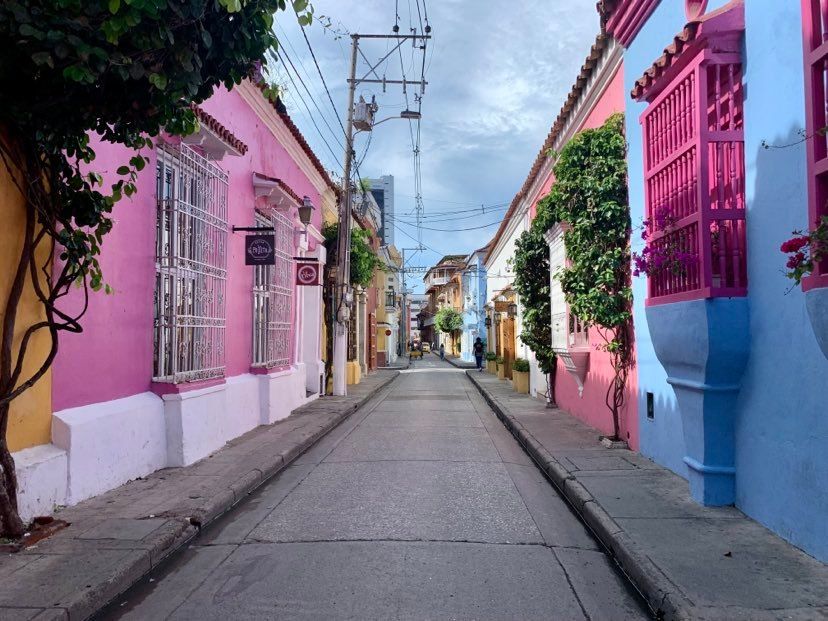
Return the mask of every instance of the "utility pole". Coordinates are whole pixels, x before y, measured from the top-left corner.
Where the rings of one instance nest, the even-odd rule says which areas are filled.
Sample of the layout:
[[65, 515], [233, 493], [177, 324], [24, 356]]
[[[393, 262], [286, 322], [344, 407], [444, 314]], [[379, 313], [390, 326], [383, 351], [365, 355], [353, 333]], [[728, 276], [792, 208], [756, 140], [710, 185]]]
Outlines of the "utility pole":
[[349, 85], [343, 173], [338, 232], [336, 295], [336, 321], [333, 352], [333, 395], [346, 396], [346, 380], [348, 325], [350, 318], [350, 300], [352, 296], [350, 288], [350, 247], [352, 202], [350, 177], [353, 152], [353, 127], [354, 99], [356, 84], [355, 78], [358, 48], [358, 35], [353, 34]]
[[[427, 83], [423, 77], [418, 81], [406, 80], [404, 76], [402, 80], [387, 80], [384, 75], [381, 79], [376, 72], [379, 65], [400, 48], [405, 41], [412, 40], [412, 45], [430, 39], [430, 35], [415, 34], [409, 35], [369, 35], [351, 34], [352, 41], [350, 75], [349, 79], [347, 124], [345, 130], [345, 147], [338, 231], [337, 268], [336, 274], [335, 297], [336, 309], [333, 350], [333, 394], [337, 396], [347, 395], [347, 384], [346, 379], [348, 339], [348, 323], [350, 319], [350, 306], [353, 296], [350, 285], [350, 255], [352, 200], [350, 175], [354, 153], [353, 147], [354, 111], [355, 88], [362, 83], [381, 84], [384, 92], [386, 84], [401, 84], [404, 90], [408, 85], [420, 86], [420, 96], [424, 91]], [[369, 71], [358, 80], [356, 76], [357, 58], [360, 38], [375, 39], [397, 39], [397, 45], [391, 48], [377, 63], [370, 65]], [[373, 73], [376, 79], [368, 78]], [[421, 48], [425, 56], [425, 45]], [[427, 25], [427, 33], [431, 29]], [[412, 111], [404, 111], [412, 115]]]

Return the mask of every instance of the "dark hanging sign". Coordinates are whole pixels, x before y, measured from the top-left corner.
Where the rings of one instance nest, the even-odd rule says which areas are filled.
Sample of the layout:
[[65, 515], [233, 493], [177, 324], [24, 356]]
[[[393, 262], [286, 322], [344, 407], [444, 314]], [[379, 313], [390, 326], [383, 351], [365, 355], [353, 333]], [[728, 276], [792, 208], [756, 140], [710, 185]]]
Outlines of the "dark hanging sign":
[[272, 234], [251, 234], [246, 236], [245, 241], [245, 265], [275, 265], [275, 236]]
[[296, 280], [296, 284], [299, 286], [314, 286], [322, 284], [320, 276], [321, 267], [318, 262], [297, 261]]

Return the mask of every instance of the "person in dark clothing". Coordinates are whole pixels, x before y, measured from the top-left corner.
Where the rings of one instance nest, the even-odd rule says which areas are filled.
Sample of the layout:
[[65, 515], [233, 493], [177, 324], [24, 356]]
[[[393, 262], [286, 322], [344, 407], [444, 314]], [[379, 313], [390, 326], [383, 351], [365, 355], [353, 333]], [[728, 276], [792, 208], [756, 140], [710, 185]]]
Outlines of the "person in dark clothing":
[[484, 346], [480, 337], [478, 337], [475, 342], [473, 346], [473, 352], [476, 362], [478, 371], [482, 372], [483, 368]]

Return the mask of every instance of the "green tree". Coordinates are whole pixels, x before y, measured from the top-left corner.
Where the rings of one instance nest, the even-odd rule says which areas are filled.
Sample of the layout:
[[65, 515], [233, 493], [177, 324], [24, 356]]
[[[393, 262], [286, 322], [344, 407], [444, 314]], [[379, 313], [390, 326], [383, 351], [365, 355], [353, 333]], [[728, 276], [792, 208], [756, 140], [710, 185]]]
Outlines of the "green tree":
[[435, 316], [435, 325], [440, 331], [451, 334], [462, 328], [463, 324], [463, 319], [461, 314], [453, 308], [448, 307], [444, 307], [439, 309]]
[[[205, 101], [219, 84], [229, 88], [257, 72], [265, 61], [265, 52], [277, 43], [273, 33], [274, 13], [287, 7], [285, 0], [7, 0], [0, 5], [0, 153], [2, 163], [26, 200], [25, 237], [4, 310], [0, 354], [0, 535], [18, 537], [25, 529], [17, 510], [17, 477], [6, 439], [10, 402], [45, 374], [57, 353], [59, 332], [82, 332], [80, 321], [86, 309], [74, 314], [61, 311], [60, 302], [77, 282], [85, 298], [91, 290], [106, 289], [99, 261], [103, 239], [113, 226], [112, 208], [121, 198], [135, 193], [137, 174], [148, 160], [139, 150], [151, 148], [160, 131], [179, 136], [198, 129], [191, 104]], [[117, 170], [118, 180], [106, 188], [101, 175], [94, 170], [95, 151], [89, 146], [92, 132], [108, 142], [134, 151]], [[18, 346], [12, 346], [22, 292], [29, 276], [45, 312], [45, 320], [28, 328]], [[23, 377], [23, 359], [34, 332], [48, 331], [52, 344], [45, 362], [29, 377]], [[306, 0], [297, 0], [292, 4], [303, 24], [310, 23], [311, 13]], [[39, 265], [45, 247], [47, 260]]]

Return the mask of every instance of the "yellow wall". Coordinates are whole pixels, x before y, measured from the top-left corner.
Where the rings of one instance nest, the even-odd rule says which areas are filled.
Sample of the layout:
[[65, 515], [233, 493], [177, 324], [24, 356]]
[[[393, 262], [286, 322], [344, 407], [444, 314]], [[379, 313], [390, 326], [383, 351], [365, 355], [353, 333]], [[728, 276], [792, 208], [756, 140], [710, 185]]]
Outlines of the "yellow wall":
[[[49, 443], [51, 438], [51, 371], [48, 371], [37, 383], [12, 402], [8, 430], [9, 448], [12, 452], [37, 445]], [[4, 166], [0, 166], [0, 205], [5, 221], [0, 230], [0, 321], [2, 321], [9, 292], [19, 259], [25, 227], [25, 212], [23, 198]], [[18, 311], [12, 352], [14, 357], [23, 334], [30, 325], [44, 318], [43, 308], [37, 299], [28, 279]], [[50, 346], [48, 331], [41, 330], [32, 339], [29, 344], [22, 375], [23, 382], [34, 373], [48, 354]], [[42, 244], [38, 254], [45, 260], [48, 249]]]

